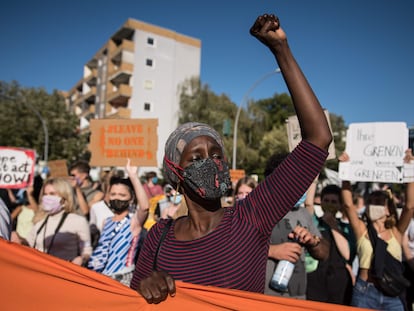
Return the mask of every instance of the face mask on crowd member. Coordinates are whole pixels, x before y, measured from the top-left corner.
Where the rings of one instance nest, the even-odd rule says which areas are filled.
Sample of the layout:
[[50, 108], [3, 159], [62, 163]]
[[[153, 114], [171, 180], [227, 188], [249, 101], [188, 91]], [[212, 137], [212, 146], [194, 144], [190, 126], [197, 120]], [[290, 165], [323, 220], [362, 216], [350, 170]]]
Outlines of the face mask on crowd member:
[[109, 206], [112, 211], [116, 214], [120, 214], [129, 208], [130, 204], [130, 200], [122, 200], [116, 199], [114, 200], [110, 200], [109, 202]]
[[[167, 141], [165, 150], [164, 165], [164, 169], [167, 181], [176, 189], [178, 183], [188, 188], [202, 198], [208, 200], [215, 200], [219, 199], [226, 194], [231, 185], [228, 163], [224, 157], [223, 144], [219, 134], [216, 131], [206, 124], [192, 122], [181, 126], [172, 133]], [[184, 150], [187, 146], [195, 141], [199, 136], [207, 136], [211, 141], [211, 145], [215, 152], [207, 157], [195, 158], [192, 164], [184, 168], [180, 166], [180, 161]]]
[[228, 166], [224, 161], [216, 159], [207, 158], [198, 161], [184, 169], [183, 177], [186, 184], [201, 197], [210, 200], [215, 200], [220, 198], [227, 193], [227, 191], [230, 186], [230, 180], [228, 177]]
[[62, 210], [63, 207], [61, 203], [62, 202], [62, 198], [60, 196], [56, 195], [43, 195], [42, 200], [42, 206], [43, 210], [49, 214], [55, 214]]
[[370, 220], [374, 222], [375, 221], [384, 217], [387, 216], [386, 207], [383, 205], [369, 205], [368, 208], [368, 213], [367, 213]]
[[114, 178], [110, 180], [109, 199], [109, 206], [112, 211], [116, 214], [121, 214], [129, 209], [133, 202], [134, 195], [133, 194], [133, 187], [129, 179], [118, 178]]

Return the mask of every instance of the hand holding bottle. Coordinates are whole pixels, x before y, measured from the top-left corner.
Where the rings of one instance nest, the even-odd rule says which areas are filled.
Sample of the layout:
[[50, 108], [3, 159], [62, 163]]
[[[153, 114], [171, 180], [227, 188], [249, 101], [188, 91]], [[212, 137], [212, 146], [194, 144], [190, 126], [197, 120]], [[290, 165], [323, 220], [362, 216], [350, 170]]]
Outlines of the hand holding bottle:
[[290, 239], [298, 243], [303, 246], [308, 247], [313, 247], [317, 246], [320, 242], [320, 237], [314, 235], [305, 227], [299, 226], [299, 225], [294, 228], [294, 230], [288, 235], [289, 239]]

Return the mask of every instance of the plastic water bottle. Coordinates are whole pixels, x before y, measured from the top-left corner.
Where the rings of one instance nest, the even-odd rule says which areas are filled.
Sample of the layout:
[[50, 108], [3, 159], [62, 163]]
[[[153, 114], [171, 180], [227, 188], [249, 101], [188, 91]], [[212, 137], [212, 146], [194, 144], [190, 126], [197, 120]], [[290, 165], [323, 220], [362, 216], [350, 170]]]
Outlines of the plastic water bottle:
[[286, 292], [288, 289], [288, 284], [294, 270], [295, 264], [287, 260], [280, 260], [277, 266], [273, 275], [270, 283], [270, 287], [277, 291], [282, 292]]

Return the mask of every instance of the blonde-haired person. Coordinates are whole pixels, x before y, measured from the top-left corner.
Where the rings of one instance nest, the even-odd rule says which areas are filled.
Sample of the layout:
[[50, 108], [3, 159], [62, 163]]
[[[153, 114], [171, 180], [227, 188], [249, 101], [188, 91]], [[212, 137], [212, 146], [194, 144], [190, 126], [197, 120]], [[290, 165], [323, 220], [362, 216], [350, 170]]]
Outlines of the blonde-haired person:
[[66, 178], [50, 178], [45, 181], [41, 190], [39, 201], [39, 208], [34, 217], [34, 225], [27, 237], [27, 241], [28, 245], [38, 250], [79, 265], [84, 265], [88, 260], [92, 252], [90, 240], [90, 234], [89, 225], [85, 217], [79, 215], [74, 213], [75, 207], [75, 203], [72, 186]]
[[[408, 183], [406, 189], [406, 203], [400, 216], [398, 217], [393, 198], [388, 191], [377, 190], [370, 193], [367, 200], [366, 217], [366, 221], [359, 217], [357, 208], [354, 203], [352, 197], [352, 189], [349, 181], [342, 181], [342, 192], [344, 207], [356, 237], [357, 243], [357, 253], [359, 260], [359, 269], [356, 283], [353, 289], [352, 306], [381, 310], [404, 310], [404, 306], [400, 297], [390, 297], [381, 292], [376, 286], [371, 263], [374, 253], [368, 233], [368, 223], [372, 223], [379, 239], [384, 240], [387, 244], [387, 252], [400, 262], [402, 259], [402, 246], [403, 236], [413, 215], [414, 207], [414, 183]], [[414, 160], [411, 149], [407, 149], [404, 161], [408, 163]], [[349, 156], [345, 151], [339, 158], [339, 160], [345, 162], [350, 160]]]

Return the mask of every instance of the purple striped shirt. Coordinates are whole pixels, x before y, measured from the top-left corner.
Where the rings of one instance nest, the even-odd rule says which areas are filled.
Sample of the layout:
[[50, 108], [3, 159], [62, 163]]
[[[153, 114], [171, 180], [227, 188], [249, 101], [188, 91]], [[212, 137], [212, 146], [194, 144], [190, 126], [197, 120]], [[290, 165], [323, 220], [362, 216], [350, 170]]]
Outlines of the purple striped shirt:
[[[252, 191], [247, 198], [241, 201], [234, 206], [226, 208], [222, 221], [215, 230], [203, 237], [192, 241], [180, 241], [175, 238], [173, 222], [164, 240], [158, 259], [157, 269], [166, 271], [171, 274], [174, 279], [190, 283], [264, 293], [265, 281], [266, 261], [268, 256], [269, 242], [271, 232], [276, 223], [290, 210], [308, 188], [323, 166], [327, 156], [327, 152], [303, 140], [297, 147], [275, 171]], [[139, 257], [131, 284], [131, 288], [136, 289], [140, 280], [150, 275], [159, 239], [168, 220], [162, 220], [152, 227], [147, 236]]]

